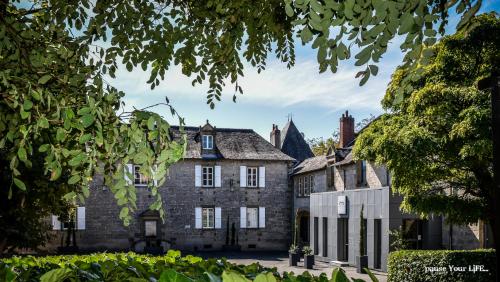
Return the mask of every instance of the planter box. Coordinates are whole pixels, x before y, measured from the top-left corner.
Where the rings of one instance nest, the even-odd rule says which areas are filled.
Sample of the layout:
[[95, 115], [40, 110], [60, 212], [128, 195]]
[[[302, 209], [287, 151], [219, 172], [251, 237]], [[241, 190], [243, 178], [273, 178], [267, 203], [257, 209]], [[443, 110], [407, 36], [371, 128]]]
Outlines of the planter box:
[[314, 255], [304, 255], [304, 267], [307, 269], [313, 269], [314, 261]]
[[300, 260], [300, 256], [299, 254], [289, 253], [289, 266], [297, 266], [297, 262]]
[[357, 273], [366, 273], [364, 269], [368, 267], [368, 256], [356, 256], [356, 263]]

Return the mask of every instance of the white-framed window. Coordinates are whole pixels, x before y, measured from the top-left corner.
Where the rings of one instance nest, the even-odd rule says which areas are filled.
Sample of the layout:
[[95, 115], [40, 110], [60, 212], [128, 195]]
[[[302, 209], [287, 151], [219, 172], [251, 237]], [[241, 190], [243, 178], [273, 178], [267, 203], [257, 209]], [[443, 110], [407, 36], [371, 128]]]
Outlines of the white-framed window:
[[304, 178], [300, 177], [298, 179], [298, 196], [303, 196], [304, 191], [303, 188], [303, 179]]
[[[77, 207], [76, 211], [77, 212], [73, 214], [71, 219], [70, 219], [73, 223], [76, 230], [85, 230], [86, 228], [86, 208], [82, 206], [81, 207]], [[54, 215], [51, 216], [52, 225], [52, 229], [55, 230], [65, 230], [70, 226], [70, 222], [62, 222], [60, 221], [58, 216]]]
[[258, 187], [258, 167], [247, 167], [247, 187]]
[[133, 166], [134, 170], [134, 185], [137, 186], [147, 186], [149, 182], [148, 178], [141, 173], [140, 172], [140, 167], [139, 165], [135, 165]]
[[156, 237], [157, 235], [157, 221], [155, 220], [147, 220], [145, 221], [144, 222], [145, 234], [143, 234], [147, 237]]
[[313, 190], [314, 186], [314, 175], [310, 175], [309, 178], [310, 187], [309, 189], [309, 193], [308, 195], [311, 195], [309, 194], [314, 192]]
[[259, 208], [257, 207], [247, 207], [246, 210], [246, 220], [247, 218], [246, 228], [258, 228], [259, 226]]
[[207, 150], [213, 149], [213, 136], [211, 135], [202, 135], [202, 148], [205, 149], [209, 149]]
[[202, 186], [205, 187], [213, 187], [214, 185], [214, 167], [210, 166], [203, 166], [202, 169]]
[[202, 208], [202, 228], [205, 229], [214, 229], [215, 227], [215, 208], [211, 207], [204, 207], [206, 208]]

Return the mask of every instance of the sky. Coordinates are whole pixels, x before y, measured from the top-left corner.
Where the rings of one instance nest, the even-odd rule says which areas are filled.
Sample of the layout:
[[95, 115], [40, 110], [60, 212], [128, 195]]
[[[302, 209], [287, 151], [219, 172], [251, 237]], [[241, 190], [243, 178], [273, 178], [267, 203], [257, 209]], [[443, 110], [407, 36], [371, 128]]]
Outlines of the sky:
[[[110, 81], [112, 85], [125, 92], [126, 109], [141, 108], [169, 99], [172, 105], [186, 121], [186, 125], [193, 126], [204, 125], [208, 119], [212, 125], [221, 128], [245, 128], [252, 129], [267, 139], [274, 123], [281, 129], [291, 117], [299, 130], [304, 133], [306, 138], [329, 137], [339, 126], [339, 118], [347, 109], [357, 122], [372, 115], [376, 116], [384, 112], [380, 104], [391, 75], [397, 66], [402, 63], [403, 55], [399, 47], [401, 39], [397, 38], [388, 47], [388, 52], [380, 59], [378, 76], [372, 76], [364, 86], [359, 87], [359, 81], [354, 75], [365, 68], [355, 66], [352, 60], [341, 63], [336, 73], [327, 72], [319, 74], [315, 51], [308, 45], [296, 44], [296, 65], [288, 70], [285, 65], [269, 55], [266, 70], [258, 74], [256, 69], [247, 64], [244, 71], [244, 76], [239, 83], [243, 87], [244, 95], [237, 95], [236, 103], [233, 102], [234, 86], [230, 85], [224, 89], [221, 101], [217, 103], [213, 111], [206, 103], [206, 93], [208, 89], [206, 84], [193, 87], [191, 83], [192, 79], [183, 75], [178, 66], [173, 66], [166, 74], [165, 78], [155, 90], [150, 90], [150, 86], [146, 83], [149, 77], [148, 72], [138, 68], [129, 73], [124, 67], [119, 68], [116, 79]], [[500, 11], [500, 1], [489, 0], [483, 2], [480, 12]], [[173, 121], [166, 107], [158, 107], [153, 109], [173, 123]], [[447, 33], [453, 33], [459, 18], [453, 15], [449, 22]]]

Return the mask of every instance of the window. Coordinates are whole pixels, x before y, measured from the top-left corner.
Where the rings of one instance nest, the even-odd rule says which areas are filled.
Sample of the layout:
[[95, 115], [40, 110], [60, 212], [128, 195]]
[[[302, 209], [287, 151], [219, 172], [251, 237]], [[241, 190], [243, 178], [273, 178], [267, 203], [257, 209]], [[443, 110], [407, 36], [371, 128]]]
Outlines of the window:
[[246, 209], [247, 215], [246, 213], [247, 223], [246, 227], [249, 228], [257, 228], [260, 226], [258, 225], [259, 219], [259, 214], [258, 216], [259, 209], [256, 207], [247, 207]]
[[310, 186], [308, 185], [310, 185], [309, 178], [307, 175], [305, 178], [304, 176], [304, 196], [310, 195], [309, 194], [309, 190]]
[[213, 149], [213, 136], [211, 135], [203, 135], [202, 138], [202, 148], [205, 149], [209, 149], [207, 150]]
[[358, 161], [357, 174], [358, 172], [357, 182], [358, 186], [362, 187], [366, 185], [366, 161], [362, 160], [359, 163]]
[[147, 186], [149, 181], [147, 177], [140, 173], [140, 166], [136, 165], [134, 167], [134, 185], [137, 186]]
[[310, 193], [313, 193], [314, 183], [314, 177], [315, 176], [311, 175], [309, 177], [309, 186], [310, 184], [309, 190], [308, 192], [310, 192], [307, 194], [309, 197]]
[[202, 167], [202, 186], [205, 187], [213, 187], [214, 179], [214, 168], [209, 166], [207, 167]]
[[145, 226], [144, 225], [145, 234], [143, 234], [147, 237], [156, 237], [157, 235], [157, 221], [153, 220], [147, 220], [144, 222]]
[[303, 196], [303, 182], [302, 177], [299, 177], [298, 180], [298, 196]]
[[248, 167], [247, 170], [247, 187], [257, 187], [258, 185], [258, 168], [256, 167]]
[[202, 211], [202, 228], [205, 229], [214, 229], [215, 227], [215, 209], [213, 208], [203, 208]]

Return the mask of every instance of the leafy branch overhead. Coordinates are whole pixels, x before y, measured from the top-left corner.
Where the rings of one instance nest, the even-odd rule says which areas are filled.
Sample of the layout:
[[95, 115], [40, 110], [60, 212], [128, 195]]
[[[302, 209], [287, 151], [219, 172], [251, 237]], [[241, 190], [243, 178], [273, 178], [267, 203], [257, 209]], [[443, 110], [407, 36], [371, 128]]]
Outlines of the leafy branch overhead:
[[[34, 2], [40, 9], [36, 11], [50, 22], [54, 22], [67, 30], [76, 31], [73, 36], [78, 43], [88, 47], [90, 54], [89, 63], [99, 68], [104, 73], [114, 77], [119, 64], [123, 64], [129, 72], [139, 67], [150, 73], [148, 82], [153, 90], [165, 77], [166, 72], [174, 65], [181, 65], [182, 73], [193, 78], [193, 85], [208, 82], [207, 102], [212, 108], [221, 97], [223, 89], [228, 82], [235, 86], [235, 94], [244, 92], [238, 81], [243, 76], [244, 62], [248, 62], [260, 72], [265, 69], [268, 56], [272, 53], [289, 67], [295, 64], [294, 46], [296, 36], [304, 44], [312, 42], [312, 48], [316, 49], [320, 73], [329, 69], [333, 72], [337, 71], [339, 61], [355, 57], [355, 65], [366, 67], [356, 76], [361, 78], [360, 84], [366, 83], [370, 76], [378, 73], [377, 65], [385, 52], [390, 41], [397, 36], [406, 36], [400, 48], [406, 53], [405, 64], [413, 64], [419, 58], [426, 55], [423, 47], [435, 44], [438, 32], [443, 35], [449, 9], [453, 9], [463, 17], [458, 25], [460, 29], [468, 27], [471, 18], [481, 6], [481, 1], [457, 0], [444, 1], [422, 0], [403, 1], [359, 0], [336, 1], [332, 0], [249, 0], [227, 1], [222, 0], [200, 1], [191, 0], [177, 1], [97, 1], [84, 0], [70, 3], [66, 1]], [[361, 48], [357, 54], [351, 54], [355, 47]], [[32, 10], [19, 9], [21, 15]]]
[[[297, 27], [303, 45], [312, 41], [312, 48], [317, 49], [317, 57], [320, 73], [329, 69], [335, 73], [341, 60], [349, 60], [353, 54], [356, 66], [365, 66], [365, 70], [358, 72], [356, 78], [361, 77], [360, 85], [365, 84], [371, 75], [377, 75], [378, 71], [377, 65], [385, 52], [390, 41], [399, 36], [404, 37], [404, 41], [400, 46], [401, 50], [406, 53], [404, 60], [405, 66], [414, 65], [422, 56], [427, 57], [433, 54], [426, 53], [425, 48], [431, 46], [435, 43], [438, 32], [443, 36], [448, 14], [448, 10], [454, 7], [456, 12], [463, 15], [457, 27], [460, 30], [470, 27], [470, 18], [479, 10], [482, 0], [476, 1], [431, 1], [423, 0], [401, 1], [366, 0], [348, 0], [344, 1], [326, 0], [285, 0], [285, 8], [287, 16], [294, 19], [293, 24]], [[359, 52], [355, 54], [351, 53], [358, 48]]]
[[[9, 164], [1, 176], [9, 191], [7, 198], [29, 198], [32, 202], [40, 201], [34, 190], [40, 181], [51, 181], [50, 190], [54, 191], [54, 198], [43, 200], [55, 203], [62, 195], [69, 202], [83, 201], [90, 194], [90, 187], [97, 186], [92, 181], [95, 175], [103, 175], [103, 184], [109, 187], [121, 208], [120, 217], [127, 225], [136, 206], [136, 189], [126, 178], [133, 179], [131, 172], [125, 170], [127, 163], [139, 164], [141, 173], [151, 180], [148, 187], [155, 200], [150, 207], [159, 211], [163, 216], [162, 203], [158, 188], [165, 180], [166, 172], [171, 164], [179, 160], [184, 152], [185, 140], [180, 136], [174, 140], [169, 123], [156, 113], [138, 109], [129, 112], [123, 111], [122, 93], [105, 82], [102, 70], [114, 64], [101, 60], [99, 66], [88, 62], [93, 61], [89, 46], [74, 38], [62, 23], [58, 24], [47, 14], [39, 12], [26, 16], [27, 11], [10, 6], [0, 6], [0, 35], [0, 96], [0, 151], [1, 163]], [[173, 116], [177, 116], [176, 111], [166, 102], [165, 107]], [[66, 188], [61, 190], [61, 180]], [[18, 208], [24, 208], [23, 200]], [[34, 181], [30, 177], [41, 177]], [[181, 127], [184, 121], [179, 117]]]

